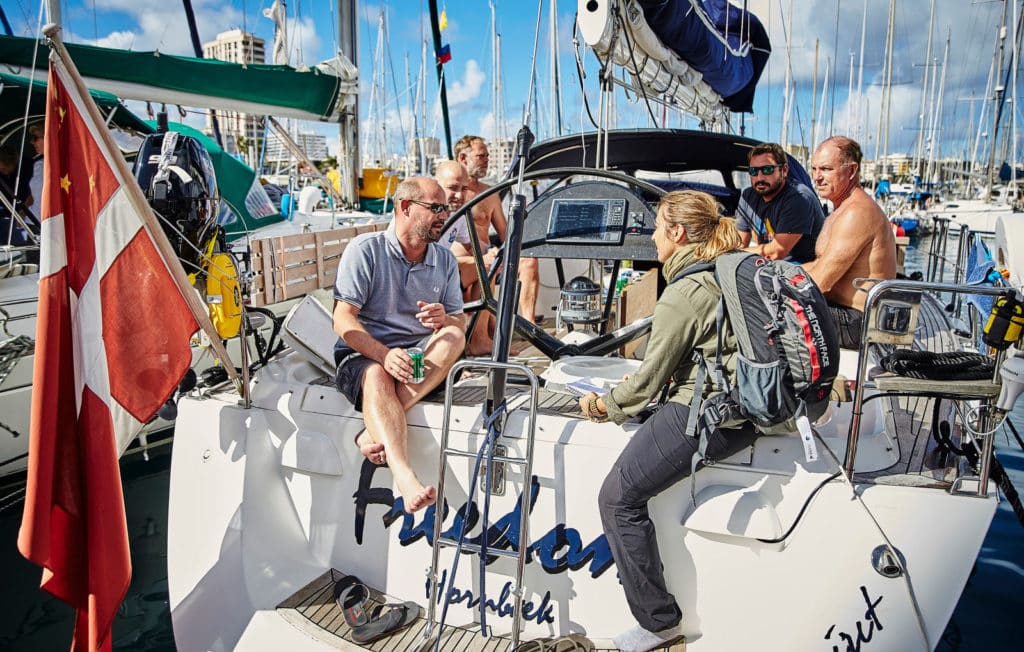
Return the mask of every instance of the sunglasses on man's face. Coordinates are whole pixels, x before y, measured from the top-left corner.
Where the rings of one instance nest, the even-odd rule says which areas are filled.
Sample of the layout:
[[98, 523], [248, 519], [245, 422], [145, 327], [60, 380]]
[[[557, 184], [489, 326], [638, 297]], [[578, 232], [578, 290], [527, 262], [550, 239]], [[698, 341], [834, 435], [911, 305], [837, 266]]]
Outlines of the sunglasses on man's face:
[[770, 175], [774, 173], [776, 169], [781, 166], [775, 165], [764, 165], [766, 166], [755, 167], [751, 167], [748, 169], [748, 173], [751, 177], [755, 177], [759, 175]]
[[432, 213], [437, 214], [450, 211], [449, 205], [444, 204], [425, 202], [418, 200], [408, 199], [409, 202], [428, 208]]

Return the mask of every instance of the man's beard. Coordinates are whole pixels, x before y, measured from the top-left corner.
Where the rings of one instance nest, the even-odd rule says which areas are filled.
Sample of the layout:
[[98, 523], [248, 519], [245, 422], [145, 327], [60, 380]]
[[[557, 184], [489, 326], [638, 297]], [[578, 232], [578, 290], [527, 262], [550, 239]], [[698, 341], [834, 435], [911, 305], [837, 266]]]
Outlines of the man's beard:
[[439, 240], [443, 229], [443, 225], [434, 232], [434, 221], [427, 224], [422, 224], [416, 228], [416, 234], [423, 240], [427, 242], [434, 243]]

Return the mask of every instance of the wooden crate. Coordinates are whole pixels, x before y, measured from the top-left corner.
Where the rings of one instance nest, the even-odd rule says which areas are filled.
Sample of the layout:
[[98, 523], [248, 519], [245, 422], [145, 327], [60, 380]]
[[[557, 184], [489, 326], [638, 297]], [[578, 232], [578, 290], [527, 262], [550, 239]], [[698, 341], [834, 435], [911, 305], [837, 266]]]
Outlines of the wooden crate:
[[[621, 327], [631, 323], [637, 319], [653, 314], [657, 299], [658, 279], [659, 269], [650, 269], [639, 280], [626, 286], [623, 290], [620, 299], [618, 318], [618, 326]], [[631, 358], [641, 346], [645, 346], [649, 336], [645, 336], [626, 344], [620, 351], [623, 357]]]

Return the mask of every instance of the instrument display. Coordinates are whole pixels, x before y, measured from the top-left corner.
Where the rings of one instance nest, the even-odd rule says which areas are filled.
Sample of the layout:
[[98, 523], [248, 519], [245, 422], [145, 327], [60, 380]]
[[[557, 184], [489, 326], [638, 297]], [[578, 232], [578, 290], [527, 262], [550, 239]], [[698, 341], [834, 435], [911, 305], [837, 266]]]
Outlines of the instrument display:
[[617, 246], [622, 244], [625, 233], [626, 217], [626, 199], [554, 199], [552, 203], [547, 232], [547, 242], [552, 243], [600, 244]]

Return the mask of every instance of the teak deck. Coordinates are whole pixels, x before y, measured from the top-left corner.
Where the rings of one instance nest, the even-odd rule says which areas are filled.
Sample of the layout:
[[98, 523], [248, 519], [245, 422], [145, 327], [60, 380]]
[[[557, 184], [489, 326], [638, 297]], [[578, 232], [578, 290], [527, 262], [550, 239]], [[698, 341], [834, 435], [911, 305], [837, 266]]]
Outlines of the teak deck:
[[[351, 630], [333, 597], [333, 585], [346, 574], [332, 568], [314, 580], [277, 606], [277, 611], [283, 618], [325, 644], [347, 649], [360, 648], [377, 652], [432, 652], [435, 643], [433, 638], [425, 639], [424, 634], [427, 624], [425, 607], [420, 606], [420, 617], [410, 626], [364, 647], [352, 640]], [[512, 638], [505, 636], [480, 637], [479, 630], [445, 625], [440, 651], [445, 652], [505, 652], [510, 650]], [[370, 587], [370, 596], [365, 609], [370, 614], [376, 606], [401, 601], [389, 597]], [[685, 652], [685, 641], [680, 641], [668, 647], [659, 649], [665, 652]], [[595, 648], [594, 652], [615, 652], [613, 648]], [[526, 638], [519, 644], [527, 643]]]

